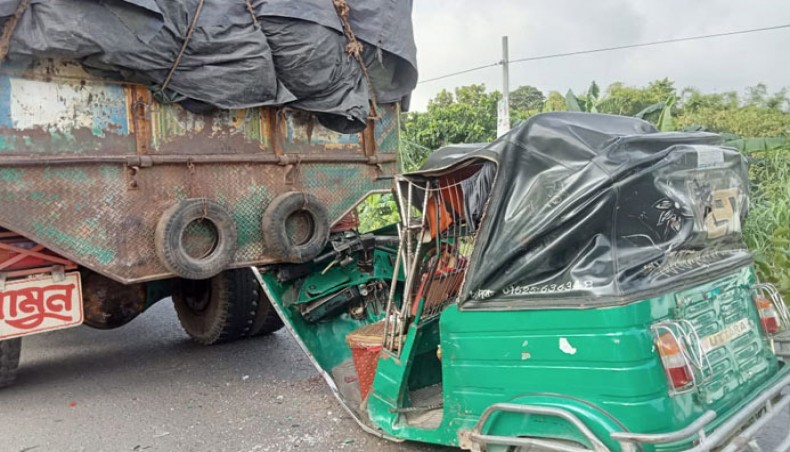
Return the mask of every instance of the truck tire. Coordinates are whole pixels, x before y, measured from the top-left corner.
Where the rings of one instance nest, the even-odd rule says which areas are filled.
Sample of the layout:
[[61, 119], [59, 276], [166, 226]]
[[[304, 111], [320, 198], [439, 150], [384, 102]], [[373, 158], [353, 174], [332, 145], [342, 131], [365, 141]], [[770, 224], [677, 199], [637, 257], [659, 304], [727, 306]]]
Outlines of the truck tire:
[[16, 338], [3, 341], [0, 341], [0, 389], [10, 385], [15, 379], [20, 358], [21, 348], [21, 338]]
[[249, 269], [226, 270], [211, 279], [198, 281], [181, 279], [178, 283], [172, 297], [181, 326], [194, 341], [203, 345], [212, 345], [230, 342], [250, 336], [254, 325], [259, 305], [259, 286]]
[[[216, 276], [230, 264], [237, 249], [238, 232], [233, 216], [220, 204], [212, 200], [200, 199], [189, 199], [172, 206], [163, 213], [157, 225], [155, 233], [155, 245], [157, 254], [161, 262], [170, 272], [184, 279], [203, 280]], [[189, 232], [198, 227], [204, 228], [203, 236], [192, 241], [200, 244], [191, 243]], [[207, 235], [210, 242], [200, 243], [206, 238]], [[193, 239], [199, 236], [196, 229]]]
[[258, 294], [258, 307], [253, 326], [250, 332], [250, 337], [257, 337], [269, 335], [283, 328], [284, 324], [270, 301], [260, 286], [250, 271], [250, 275], [256, 284], [256, 290]]
[[262, 230], [265, 243], [269, 252], [276, 258], [282, 262], [291, 263], [305, 263], [315, 258], [322, 252], [328, 241], [330, 230], [330, 225], [328, 213], [326, 209], [314, 195], [301, 192], [289, 192], [279, 196], [273, 200], [267, 208], [262, 219]]

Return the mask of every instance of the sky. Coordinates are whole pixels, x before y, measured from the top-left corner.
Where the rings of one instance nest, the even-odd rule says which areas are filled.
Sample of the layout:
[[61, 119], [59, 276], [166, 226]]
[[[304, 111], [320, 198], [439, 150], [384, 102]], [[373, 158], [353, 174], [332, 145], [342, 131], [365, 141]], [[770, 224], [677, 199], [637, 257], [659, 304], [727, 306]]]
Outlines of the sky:
[[[510, 59], [676, 38], [790, 24], [790, 1], [786, 0], [594, 0], [414, 0], [414, 22], [421, 81], [502, 60], [501, 36], [509, 35]], [[695, 87], [707, 92], [743, 91], [760, 82], [766, 83], [771, 92], [790, 86], [790, 28], [781, 30], [557, 59], [515, 64], [511, 66], [511, 89], [527, 84], [535, 86], [547, 93], [551, 90], [585, 92], [593, 79], [603, 88], [616, 81], [642, 87], [651, 81], [667, 77], [675, 81], [678, 88]], [[429, 100], [441, 90], [482, 82], [491, 90], [502, 90], [502, 67], [495, 67], [438, 81], [419, 84], [413, 96], [411, 110], [424, 110]]]

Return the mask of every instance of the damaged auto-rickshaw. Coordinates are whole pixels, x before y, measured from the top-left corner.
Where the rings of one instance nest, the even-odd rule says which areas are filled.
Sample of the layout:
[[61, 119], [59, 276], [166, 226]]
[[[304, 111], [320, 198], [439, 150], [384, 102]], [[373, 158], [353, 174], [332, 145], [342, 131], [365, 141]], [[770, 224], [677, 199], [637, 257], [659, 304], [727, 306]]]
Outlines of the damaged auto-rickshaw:
[[[333, 238], [331, 249], [310, 264], [263, 270], [257, 275], [282, 318], [344, 406], [366, 430], [386, 438], [449, 445], [474, 450], [737, 450], [752, 445], [756, 433], [790, 403], [782, 390], [790, 385], [790, 369], [782, 360], [783, 332], [789, 327], [790, 317], [775, 287], [758, 282], [740, 232], [749, 208], [747, 161], [715, 135], [702, 133], [659, 133], [651, 124], [631, 118], [586, 114], [558, 113], [537, 116], [489, 146], [451, 146], [435, 152], [419, 171], [395, 178], [395, 192], [402, 219], [399, 225], [362, 235], [346, 232]], [[789, 438], [777, 450], [790, 450]]]

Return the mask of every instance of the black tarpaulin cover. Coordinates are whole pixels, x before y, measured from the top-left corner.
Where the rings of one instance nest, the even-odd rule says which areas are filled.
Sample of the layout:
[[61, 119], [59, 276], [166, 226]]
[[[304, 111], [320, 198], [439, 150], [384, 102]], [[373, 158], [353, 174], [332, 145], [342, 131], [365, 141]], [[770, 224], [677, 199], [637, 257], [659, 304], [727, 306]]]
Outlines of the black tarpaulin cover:
[[[204, 0], [195, 30], [167, 90], [159, 92], [177, 58], [201, 0], [33, 0], [17, 26], [10, 43], [9, 61], [18, 63], [41, 57], [79, 60], [87, 69], [105, 76], [150, 85], [161, 99], [181, 102], [192, 111], [205, 111], [212, 107], [232, 109], [269, 105], [287, 105], [316, 113], [323, 124], [341, 132], [356, 132], [365, 128], [369, 110], [369, 90], [360, 65], [345, 52], [347, 41], [341, 32], [342, 26], [331, 0]], [[389, 103], [408, 98], [417, 81], [416, 56], [411, 18], [412, 0], [348, 0], [352, 28], [365, 45], [364, 57], [379, 103]], [[19, 0], [0, 0], [0, 18], [7, 18], [16, 10]]]
[[745, 158], [732, 149], [723, 147], [720, 136], [704, 133], [660, 133], [648, 122], [626, 117], [577, 113], [551, 113], [534, 117], [493, 144], [483, 147], [453, 146], [434, 153], [420, 171], [405, 176], [416, 183], [480, 160], [496, 162], [498, 168], [487, 211], [480, 227], [460, 301], [464, 308], [519, 309], [541, 307], [597, 307], [639, 300], [721, 274], [752, 259], [741, 237], [741, 226], [748, 209], [748, 167]]

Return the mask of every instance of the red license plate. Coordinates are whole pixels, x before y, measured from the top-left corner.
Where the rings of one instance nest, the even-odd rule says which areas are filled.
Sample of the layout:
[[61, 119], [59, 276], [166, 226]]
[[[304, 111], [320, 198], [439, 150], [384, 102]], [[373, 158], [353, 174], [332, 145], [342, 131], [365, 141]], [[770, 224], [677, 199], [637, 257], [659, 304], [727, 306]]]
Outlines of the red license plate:
[[77, 326], [83, 324], [83, 308], [80, 273], [67, 273], [63, 279], [55, 280], [52, 275], [33, 277], [28, 279], [8, 281], [0, 292], [0, 340], [2, 340]]

